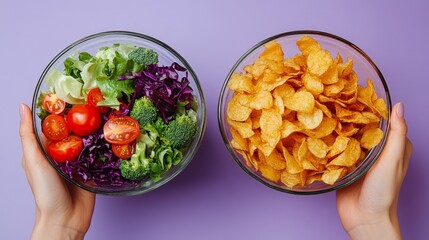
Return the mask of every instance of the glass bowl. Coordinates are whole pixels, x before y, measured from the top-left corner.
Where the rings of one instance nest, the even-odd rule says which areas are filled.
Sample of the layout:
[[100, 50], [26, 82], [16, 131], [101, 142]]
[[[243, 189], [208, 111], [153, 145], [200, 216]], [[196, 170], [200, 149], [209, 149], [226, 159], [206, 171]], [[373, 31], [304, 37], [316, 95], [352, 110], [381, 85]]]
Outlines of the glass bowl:
[[[221, 90], [218, 102], [218, 109], [217, 111], [219, 128], [225, 145], [230, 154], [237, 164], [249, 175], [261, 183], [273, 189], [283, 192], [294, 194], [318, 194], [340, 189], [354, 182], [365, 174], [371, 167], [380, 155], [386, 143], [390, 122], [391, 102], [387, 84], [382, 74], [375, 64], [367, 54], [354, 44], [342, 38], [329, 33], [310, 30], [303, 30], [283, 33], [270, 37], [258, 43], [243, 54], [233, 66], [226, 78]], [[368, 78], [373, 81], [375, 91], [379, 98], [383, 98], [387, 106], [388, 118], [380, 121], [379, 127], [384, 133], [380, 143], [375, 147], [370, 150], [356, 168], [337, 180], [334, 184], [326, 184], [321, 181], [316, 181], [311, 184], [288, 187], [280, 181], [274, 182], [266, 178], [251, 165], [247, 165], [245, 159], [235, 150], [231, 144], [232, 136], [229, 123], [227, 121], [227, 106], [234, 93], [234, 92], [227, 87], [233, 73], [245, 73], [244, 67], [253, 64], [264, 50], [264, 45], [270, 41], [275, 40], [281, 45], [286, 59], [292, 57], [296, 54], [301, 53], [296, 44], [297, 40], [304, 35], [309, 36], [319, 42], [322, 48], [329, 51], [334, 58], [338, 52], [345, 61], [348, 57], [353, 60], [353, 69], [358, 76], [359, 84], [365, 86]]]
[[[181, 55], [168, 45], [152, 37], [134, 32], [122, 31], [109, 31], [95, 34], [85, 37], [75, 42], [68, 46], [52, 59], [45, 69], [40, 77], [35, 89], [32, 104], [32, 109], [34, 130], [40, 147], [48, 160], [61, 176], [76, 185], [82, 188], [95, 193], [109, 195], [134, 195], [146, 193], [159, 187], [167, 183], [185, 169], [197, 152], [202, 140], [205, 129], [206, 121], [206, 111], [204, 95], [198, 79], [195, 73], [187, 61]], [[53, 69], [57, 69], [61, 71], [64, 69], [63, 62], [69, 56], [79, 52], [87, 52], [93, 55], [102, 47], [118, 44], [129, 44], [150, 49], [158, 53], [158, 66], [169, 66], [174, 62], [186, 68], [190, 85], [193, 90], [193, 94], [198, 105], [197, 116], [197, 122], [198, 128], [195, 136], [189, 146], [183, 153], [183, 158], [179, 164], [171, 166], [171, 168], [158, 179], [154, 181], [150, 178], [140, 182], [134, 182], [116, 186], [97, 184], [93, 181], [84, 181], [78, 177], [71, 177], [60, 169], [57, 163], [48, 155], [45, 149], [46, 142], [41, 129], [41, 121], [38, 116], [37, 101], [40, 93], [48, 90], [48, 86], [46, 82], [48, 76]]]

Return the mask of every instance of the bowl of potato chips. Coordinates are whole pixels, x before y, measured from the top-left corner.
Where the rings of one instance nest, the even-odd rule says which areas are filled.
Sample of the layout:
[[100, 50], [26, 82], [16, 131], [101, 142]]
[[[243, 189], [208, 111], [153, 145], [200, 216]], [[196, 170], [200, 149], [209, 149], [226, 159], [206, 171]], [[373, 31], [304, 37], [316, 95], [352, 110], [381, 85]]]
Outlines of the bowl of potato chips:
[[284, 192], [298, 194], [316, 194], [336, 190], [351, 184], [365, 174], [379, 157], [385, 145], [390, 124], [391, 100], [386, 82], [381, 72], [368, 55], [354, 44], [342, 38], [329, 33], [305, 30], [284, 33], [265, 39], [248, 50], [235, 64], [227, 76], [221, 91], [218, 104], [218, 117], [219, 127], [226, 147], [239, 166], [252, 177], [269, 187]]

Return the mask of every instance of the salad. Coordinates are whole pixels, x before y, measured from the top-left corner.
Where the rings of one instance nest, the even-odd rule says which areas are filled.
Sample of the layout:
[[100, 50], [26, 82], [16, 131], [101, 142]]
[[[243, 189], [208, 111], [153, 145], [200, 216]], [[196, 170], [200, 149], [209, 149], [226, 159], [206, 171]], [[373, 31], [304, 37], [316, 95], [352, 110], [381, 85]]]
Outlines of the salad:
[[98, 185], [121, 186], [127, 184], [135, 184], [150, 178], [155, 182], [173, 166], [181, 162], [184, 152], [189, 146], [198, 131], [197, 116], [198, 105], [189, 81], [187, 69], [174, 62], [168, 66], [159, 66], [158, 55], [154, 50], [127, 44], [114, 44], [100, 48], [93, 56], [87, 52], [79, 52], [66, 58], [63, 70], [55, 69], [48, 75], [46, 82], [49, 86], [49, 91], [39, 93], [37, 104], [38, 115], [42, 123], [42, 132], [48, 141], [45, 148], [47, 153], [60, 169], [71, 178], [80, 178], [83, 182], [92, 181]]

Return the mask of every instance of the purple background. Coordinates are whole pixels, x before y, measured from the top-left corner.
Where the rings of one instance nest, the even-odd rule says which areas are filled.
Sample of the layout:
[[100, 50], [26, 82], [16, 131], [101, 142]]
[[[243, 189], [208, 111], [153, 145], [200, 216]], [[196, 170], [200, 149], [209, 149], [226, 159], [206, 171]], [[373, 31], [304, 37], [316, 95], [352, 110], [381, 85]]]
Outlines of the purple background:
[[399, 213], [404, 239], [426, 239], [429, 234], [429, 168], [428, 127], [428, 102], [429, 6], [426, 1], [302, 1], [234, 1], [230, 0], [206, 1], [83, 1], [37, 1], [1, 0], [0, 5], [0, 102], [3, 109], [0, 119], [1, 132], [0, 219], [0, 239], [26, 239], [30, 235], [34, 220], [34, 201], [21, 166], [21, 149], [18, 131], [19, 118], [18, 105], [22, 102], [30, 104], [36, 82], [48, 62], [61, 50], [72, 42], [93, 33], [109, 30], [127, 30], [139, 32], [158, 38], [177, 50], [193, 67], [202, 84], [207, 103], [207, 128], [200, 150], [187, 169], [166, 185], [148, 194], [131, 197], [98, 196], [92, 223], [86, 239], [341, 239], [347, 238], [339, 221], [335, 206], [335, 192], [312, 196], [289, 195], [269, 189], [248, 176], [229, 156], [219, 134], [216, 113], [219, 90], [228, 72], [237, 59], [249, 48], [261, 40], [282, 32], [303, 29], [312, 29], [326, 31], [343, 37], [356, 44], [371, 56], [387, 79], [393, 102], [404, 101], [409, 128], [409, 134], [415, 149], [400, 196]]

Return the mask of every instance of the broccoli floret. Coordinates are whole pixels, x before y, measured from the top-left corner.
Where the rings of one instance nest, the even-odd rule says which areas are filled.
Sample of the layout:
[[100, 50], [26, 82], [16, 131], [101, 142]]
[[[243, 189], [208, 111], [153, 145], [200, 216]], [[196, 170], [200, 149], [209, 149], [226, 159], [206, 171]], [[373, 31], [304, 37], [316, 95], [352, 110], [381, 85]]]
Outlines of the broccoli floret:
[[130, 116], [136, 119], [142, 127], [149, 123], [154, 123], [157, 118], [157, 109], [151, 101], [150, 99], [145, 96], [141, 98], [140, 98], [135, 101], [133, 106], [130, 112]]
[[134, 61], [135, 63], [146, 66], [146, 65], [153, 64], [157, 64], [158, 62], [158, 54], [152, 50], [146, 48], [140, 47], [136, 49], [131, 51], [128, 55], [128, 58]]
[[131, 160], [121, 160], [120, 166], [119, 168], [122, 176], [127, 179], [130, 180], [140, 180], [146, 177], [150, 172], [150, 159], [147, 158], [145, 153], [146, 149], [146, 144], [139, 142], [136, 146], [136, 153], [138, 153], [139, 154], [135, 154], [129, 159]]
[[166, 140], [170, 143], [172, 147], [178, 149], [182, 149], [188, 145], [195, 135], [197, 131], [197, 126], [196, 119], [189, 115], [183, 114], [185, 115], [179, 115], [174, 119], [167, 124], [167, 126], [162, 134]]

